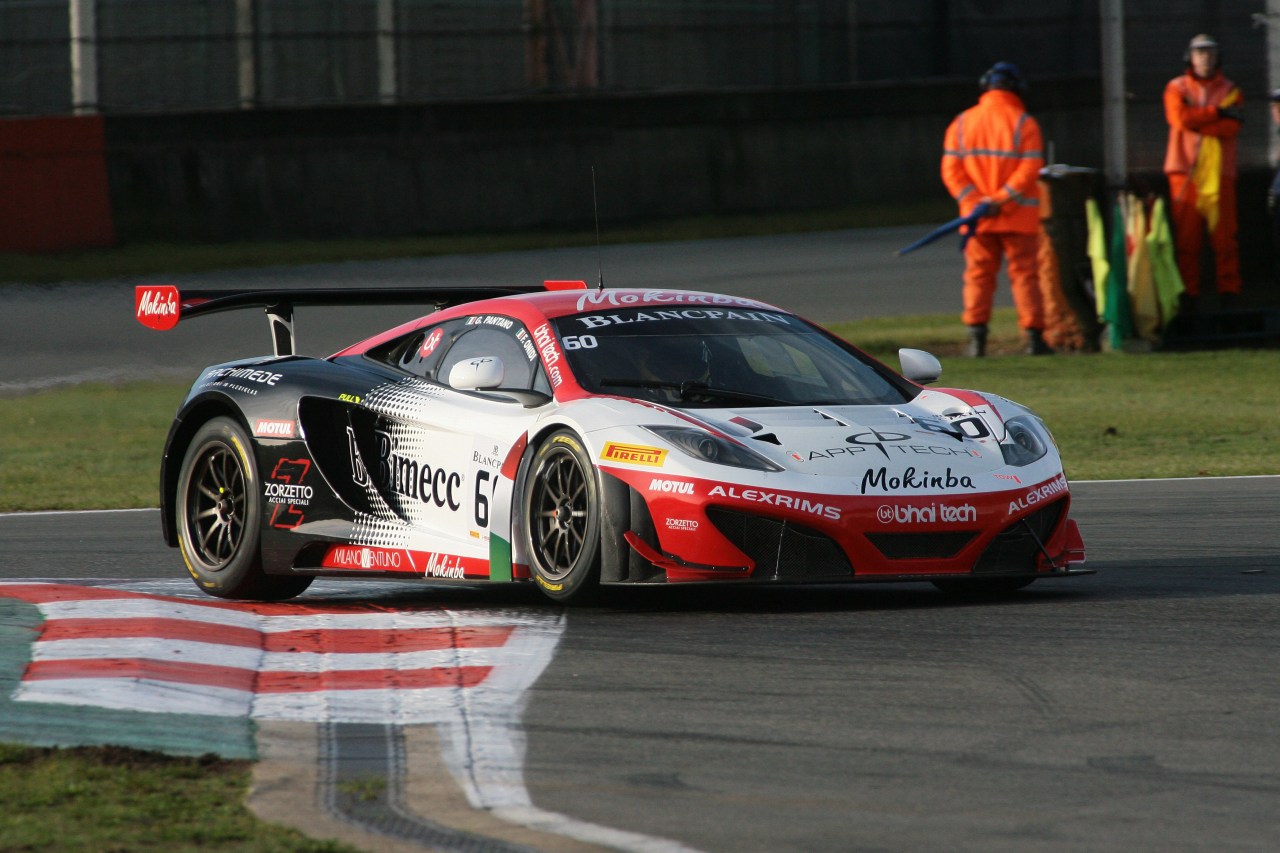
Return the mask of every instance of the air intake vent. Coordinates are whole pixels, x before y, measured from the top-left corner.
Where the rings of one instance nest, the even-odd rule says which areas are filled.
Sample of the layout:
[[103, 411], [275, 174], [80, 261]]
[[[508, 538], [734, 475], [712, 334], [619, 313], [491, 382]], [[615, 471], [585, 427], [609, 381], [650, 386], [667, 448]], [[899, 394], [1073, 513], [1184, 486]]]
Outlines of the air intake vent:
[[884, 533], [866, 534], [867, 539], [887, 558], [893, 560], [916, 559], [948, 559], [953, 557], [972, 541], [977, 534], [975, 530], [939, 533]]
[[752, 579], [766, 581], [833, 581], [851, 578], [854, 572], [841, 548], [827, 536], [799, 525], [719, 507], [707, 508], [707, 516], [720, 532], [756, 564]]
[[1049, 538], [1058, 523], [1065, 506], [1065, 501], [1059, 500], [1016, 522], [1001, 532], [983, 554], [973, 568], [973, 574], [1025, 573], [1036, 571], [1036, 559], [1041, 553], [1042, 544]]

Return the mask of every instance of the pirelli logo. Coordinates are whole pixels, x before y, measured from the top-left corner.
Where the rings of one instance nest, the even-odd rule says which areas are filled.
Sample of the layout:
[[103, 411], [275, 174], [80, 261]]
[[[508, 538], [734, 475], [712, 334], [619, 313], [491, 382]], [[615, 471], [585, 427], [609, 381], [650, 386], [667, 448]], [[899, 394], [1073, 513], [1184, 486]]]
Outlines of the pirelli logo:
[[600, 457], [604, 461], [623, 462], [633, 464], [657, 467], [662, 467], [668, 451], [648, 446], [611, 442], [607, 442]]

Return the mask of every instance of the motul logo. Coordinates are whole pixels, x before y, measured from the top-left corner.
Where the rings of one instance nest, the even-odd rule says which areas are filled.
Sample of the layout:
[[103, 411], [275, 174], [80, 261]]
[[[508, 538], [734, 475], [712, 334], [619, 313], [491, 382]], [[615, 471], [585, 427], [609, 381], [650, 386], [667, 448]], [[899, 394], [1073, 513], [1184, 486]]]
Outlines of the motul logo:
[[135, 291], [136, 319], [144, 325], [155, 330], [167, 330], [173, 328], [179, 321], [179, 296], [177, 288], [171, 285], [153, 285], [149, 286], [138, 286]]
[[255, 425], [254, 434], [261, 437], [279, 437], [292, 438], [294, 434], [294, 422], [289, 420], [258, 419]]

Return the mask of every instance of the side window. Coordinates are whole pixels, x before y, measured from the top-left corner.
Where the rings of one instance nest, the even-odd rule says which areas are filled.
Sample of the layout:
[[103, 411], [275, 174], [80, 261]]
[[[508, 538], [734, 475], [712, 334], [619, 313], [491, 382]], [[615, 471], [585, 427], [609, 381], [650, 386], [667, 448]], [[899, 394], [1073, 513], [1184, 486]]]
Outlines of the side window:
[[426, 328], [412, 335], [394, 350], [396, 366], [416, 376], [424, 378], [432, 378], [443, 356], [460, 332], [467, 331], [462, 321], [457, 320]]
[[453, 340], [434, 371], [434, 380], [445, 385], [452, 367], [459, 362], [478, 356], [496, 356], [502, 360], [504, 369], [503, 388], [516, 389], [531, 389], [550, 394], [550, 384], [541, 366], [530, 336], [520, 322], [492, 314], [466, 318], [465, 327]]

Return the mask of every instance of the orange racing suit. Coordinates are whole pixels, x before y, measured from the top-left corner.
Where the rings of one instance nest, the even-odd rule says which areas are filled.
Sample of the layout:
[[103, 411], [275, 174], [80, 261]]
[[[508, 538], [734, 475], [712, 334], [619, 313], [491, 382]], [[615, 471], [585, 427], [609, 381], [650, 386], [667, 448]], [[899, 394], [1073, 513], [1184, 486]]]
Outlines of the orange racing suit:
[[1002, 258], [1008, 258], [1008, 272], [1021, 329], [1044, 329], [1044, 307], [1038, 279], [1038, 252], [1040, 227], [1038, 177], [1044, 161], [1041, 129], [1016, 93], [996, 88], [981, 94], [978, 104], [957, 116], [947, 129], [941, 166], [942, 181], [958, 204], [961, 216], [969, 214], [984, 199], [998, 206], [996, 215], [982, 218], [966, 244], [962, 320], [969, 326], [988, 324]]
[[1200, 288], [1200, 256], [1208, 223], [1205, 215], [1206, 201], [1194, 178], [1206, 137], [1218, 139], [1216, 226], [1208, 231], [1214, 253], [1217, 290], [1221, 293], [1239, 293], [1241, 286], [1238, 255], [1236, 197], [1236, 140], [1242, 122], [1220, 116], [1219, 107], [1239, 107], [1242, 101], [1241, 91], [1218, 71], [1208, 78], [1198, 78], [1189, 71], [1167, 83], [1163, 98], [1169, 133], [1164, 169], [1169, 182], [1170, 204], [1177, 264], [1188, 295], [1198, 295]]

